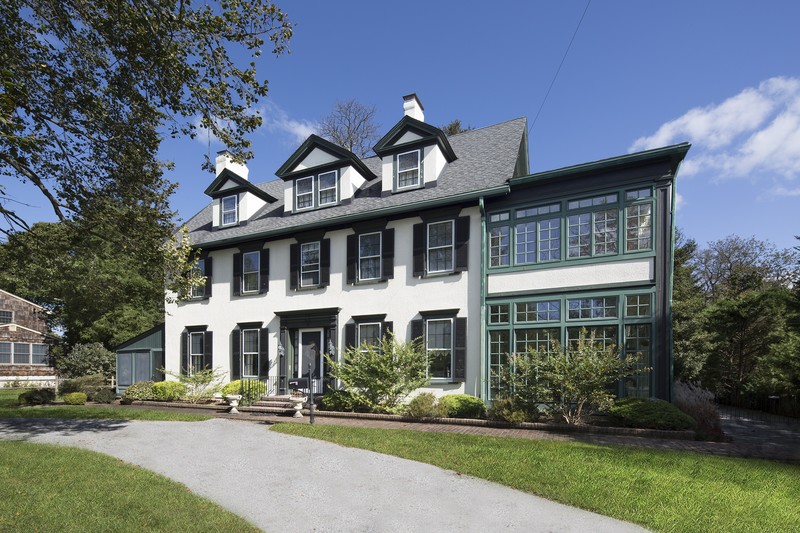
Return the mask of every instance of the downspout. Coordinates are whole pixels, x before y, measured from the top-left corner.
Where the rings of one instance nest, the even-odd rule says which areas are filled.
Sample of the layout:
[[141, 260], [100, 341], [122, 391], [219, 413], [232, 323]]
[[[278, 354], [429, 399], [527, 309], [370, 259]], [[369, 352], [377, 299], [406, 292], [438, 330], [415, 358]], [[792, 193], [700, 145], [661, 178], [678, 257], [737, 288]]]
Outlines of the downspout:
[[486, 215], [483, 195], [479, 199], [479, 207], [481, 219], [480, 276], [480, 347], [479, 353], [480, 357], [479, 365], [480, 395], [485, 403], [488, 398], [488, 380], [486, 374], [486, 313], [485, 309], [486, 303], [486, 283], [487, 279], [486, 260]]

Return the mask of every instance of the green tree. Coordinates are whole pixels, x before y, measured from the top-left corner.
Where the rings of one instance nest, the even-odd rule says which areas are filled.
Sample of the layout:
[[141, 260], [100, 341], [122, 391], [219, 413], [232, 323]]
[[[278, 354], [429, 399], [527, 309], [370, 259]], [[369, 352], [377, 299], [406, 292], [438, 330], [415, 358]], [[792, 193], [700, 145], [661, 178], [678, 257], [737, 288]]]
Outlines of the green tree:
[[428, 364], [426, 352], [420, 339], [401, 343], [391, 333], [384, 336], [378, 345], [364, 343], [360, 346], [348, 348], [344, 353], [344, 361], [335, 361], [326, 354], [326, 360], [330, 366], [330, 373], [333, 378], [339, 380], [343, 389], [350, 395], [356, 405], [363, 406], [373, 411], [386, 412], [396, 409], [411, 392], [428, 384], [427, 370]]
[[448, 124], [440, 127], [441, 130], [448, 136], [459, 134], [468, 131], [473, 130], [472, 126], [462, 126], [460, 119], [454, 119]]
[[100, 343], [79, 344], [73, 346], [71, 350], [65, 355], [55, 359], [55, 367], [61, 377], [76, 378], [89, 375], [101, 375], [108, 379], [114, 375], [116, 366], [116, 354], [108, 350]]

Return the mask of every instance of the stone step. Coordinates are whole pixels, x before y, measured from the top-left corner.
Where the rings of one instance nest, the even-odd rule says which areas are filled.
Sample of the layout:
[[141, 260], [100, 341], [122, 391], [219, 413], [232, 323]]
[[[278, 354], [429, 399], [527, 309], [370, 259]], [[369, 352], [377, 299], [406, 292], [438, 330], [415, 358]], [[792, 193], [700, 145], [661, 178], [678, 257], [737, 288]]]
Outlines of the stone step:
[[257, 401], [252, 404], [253, 406], [266, 407], [284, 408], [289, 409], [293, 409], [293, 403], [286, 401], [274, 400], [263, 400]]

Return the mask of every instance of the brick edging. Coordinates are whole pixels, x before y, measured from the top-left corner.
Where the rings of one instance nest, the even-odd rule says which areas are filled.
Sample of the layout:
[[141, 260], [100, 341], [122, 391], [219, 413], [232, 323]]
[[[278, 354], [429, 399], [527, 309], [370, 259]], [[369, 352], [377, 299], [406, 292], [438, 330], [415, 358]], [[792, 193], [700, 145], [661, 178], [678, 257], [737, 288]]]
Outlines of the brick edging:
[[[690, 430], [677, 431], [584, 425], [575, 425], [529, 422], [514, 424], [501, 421], [482, 419], [436, 418], [417, 418], [401, 415], [328, 411], [315, 410], [315, 416], [335, 418], [343, 418], [391, 421], [395, 422], [469, 426], [510, 429], [523, 429], [572, 434], [576, 433], [641, 437], [648, 438], [683, 440], [695, 440], [695, 433]], [[179, 402], [135, 401], [131, 405], [154, 406], [211, 410], [218, 411], [225, 411], [230, 407], [224, 404], [195, 404]], [[238, 410], [243, 413], [248, 412], [257, 413], [261, 412], [288, 413], [291, 409], [239, 406]], [[303, 415], [309, 415], [309, 409], [302, 409]]]

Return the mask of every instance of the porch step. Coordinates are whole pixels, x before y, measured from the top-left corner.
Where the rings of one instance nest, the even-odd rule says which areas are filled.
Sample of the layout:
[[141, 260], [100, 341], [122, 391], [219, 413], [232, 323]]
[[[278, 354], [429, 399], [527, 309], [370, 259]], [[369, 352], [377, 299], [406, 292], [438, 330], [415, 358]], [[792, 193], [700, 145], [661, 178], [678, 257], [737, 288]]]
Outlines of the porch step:
[[289, 409], [294, 410], [292, 402], [271, 399], [269, 400], [260, 400], [253, 403], [252, 406], [263, 407], [267, 407]]

